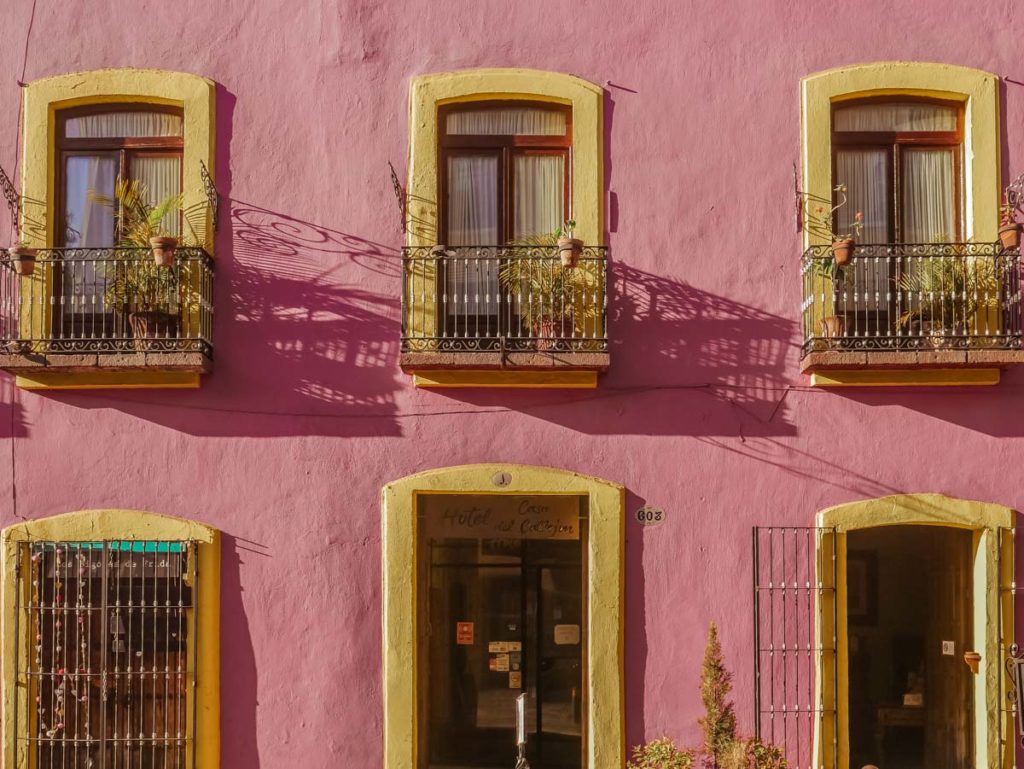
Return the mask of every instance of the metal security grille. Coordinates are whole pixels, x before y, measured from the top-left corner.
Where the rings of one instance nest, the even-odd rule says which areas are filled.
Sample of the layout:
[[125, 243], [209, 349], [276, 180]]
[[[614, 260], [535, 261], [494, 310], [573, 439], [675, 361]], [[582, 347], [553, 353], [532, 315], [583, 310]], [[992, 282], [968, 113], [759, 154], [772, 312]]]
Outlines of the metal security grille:
[[835, 529], [829, 528], [801, 527], [755, 527], [753, 531], [753, 561], [755, 674], [754, 685], [756, 735], [783, 749], [790, 766], [796, 769], [837, 767], [836, 700], [832, 682], [837, 681]]
[[18, 542], [16, 633], [20, 647], [16, 660], [19, 687], [14, 727], [17, 736], [13, 766], [49, 769], [186, 769], [194, 766], [195, 729], [197, 560], [195, 543], [186, 541]]

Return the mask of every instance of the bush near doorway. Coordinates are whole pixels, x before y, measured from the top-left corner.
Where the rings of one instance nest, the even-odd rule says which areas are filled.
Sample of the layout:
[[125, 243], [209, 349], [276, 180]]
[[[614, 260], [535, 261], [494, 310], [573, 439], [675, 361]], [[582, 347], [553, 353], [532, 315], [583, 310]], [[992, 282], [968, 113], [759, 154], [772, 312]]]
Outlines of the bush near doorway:
[[702, 747], [695, 749], [677, 748], [671, 739], [665, 737], [634, 748], [632, 760], [627, 764], [627, 769], [690, 769], [697, 762], [706, 769], [788, 769], [788, 765], [781, 750], [756, 738], [740, 738], [737, 734], [736, 718], [733, 704], [728, 698], [731, 688], [732, 675], [725, 666], [716, 627], [711, 623], [701, 672], [700, 689], [705, 715], [699, 721], [704, 737]]

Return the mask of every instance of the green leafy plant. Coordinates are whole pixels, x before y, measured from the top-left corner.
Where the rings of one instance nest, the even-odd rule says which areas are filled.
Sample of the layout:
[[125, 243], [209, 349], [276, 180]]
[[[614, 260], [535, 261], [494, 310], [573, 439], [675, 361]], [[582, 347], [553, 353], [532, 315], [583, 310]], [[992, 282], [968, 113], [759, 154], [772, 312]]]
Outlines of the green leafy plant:
[[699, 721], [704, 737], [704, 753], [713, 759], [715, 765], [720, 766], [736, 741], [736, 718], [733, 705], [728, 699], [731, 688], [731, 675], [725, 666], [716, 626], [711, 623], [702, 666], [700, 685], [701, 698], [705, 709], [705, 715]]
[[[94, 202], [114, 209], [119, 246], [150, 248], [150, 238], [163, 237], [172, 237], [164, 222], [168, 215], [182, 210], [184, 195], [179, 193], [168, 196], [154, 204], [148, 203], [148, 188], [139, 180], [130, 180], [118, 177], [115, 183], [113, 198], [90, 192], [90, 199]], [[190, 231], [190, 242], [194, 244], [198, 239], [185, 217], [185, 222]]]
[[572, 239], [576, 223], [574, 219], [569, 219], [564, 222], [564, 224], [556, 229], [554, 234], [556, 238], [561, 237]]
[[931, 324], [933, 331], [965, 332], [976, 319], [980, 311], [996, 311], [999, 306], [999, 283], [994, 260], [985, 256], [940, 256], [915, 260], [897, 280], [898, 288], [907, 294], [908, 308], [901, 313], [900, 322], [903, 326]]
[[673, 741], [667, 737], [654, 740], [645, 744], [634, 747], [632, 758], [627, 764], [627, 769], [691, 769], [694, 763], [694, 754], [689, 750], [677, 748]]
[[[581, 325], [594, 321], [598, 314], [598, 303], [594, 298], [600, 287], [600, 265], [586, 260], [575, 267], [564, 267], [555, 258], [537, 258], [539, 251], [550, 252], [548, 247], [557, 245], [557, 233], [520, 239], [511, 243], [503, 252], [508, 258], [499, 270], [499, 279], [507, 291], [516, 297], [524, 297], [517, 305], [519, 314], [525, 326], [538, 330], [544, 323], [559, 323], [563, 320]], [[531, 296], [542, 301], [529, 301], [525, 298]]]

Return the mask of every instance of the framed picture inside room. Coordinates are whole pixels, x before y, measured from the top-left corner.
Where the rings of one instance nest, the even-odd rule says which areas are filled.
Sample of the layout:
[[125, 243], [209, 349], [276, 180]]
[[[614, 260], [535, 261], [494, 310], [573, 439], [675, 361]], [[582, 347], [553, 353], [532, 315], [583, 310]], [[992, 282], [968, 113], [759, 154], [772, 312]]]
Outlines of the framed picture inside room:
[[878, 587], [877, 554], [871, 551], [850, 550], [847, 555], [847, 618], [850, 625], [873, 626], [877, 623]]

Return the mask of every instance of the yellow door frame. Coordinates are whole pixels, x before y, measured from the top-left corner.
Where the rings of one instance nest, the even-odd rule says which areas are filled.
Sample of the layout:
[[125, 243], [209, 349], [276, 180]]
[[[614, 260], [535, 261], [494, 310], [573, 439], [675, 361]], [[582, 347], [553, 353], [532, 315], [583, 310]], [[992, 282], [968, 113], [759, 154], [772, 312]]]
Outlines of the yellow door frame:
[[[817, 647], [823, 651], [818, 655], [817, 701], [835, 701], [835, 712], [824, 713], [815, 734], [813, 766], [828, 769], [849, 769], [848, 675], [847, 596], [846, 571], [847, 533], [858, 529], [900, 525], [941, 526], [971, 530], [974, 557], [972, 601], [974, 646], [982, 655], [979, 672], [974, 679], [974, 767], [992, 769], [1009, 769], [1014, 763], [1014, 741], [1010, 738], [1000, 747], [1000, 719], [1004, 717], [1001, 666], [1006, 649], [1013, 640], [1013, 592], [1003, 588], [1013, 583], [1013, 538], [1000, 539], [1000, 530], [1014, 527], [1014, 511], [1002, 505], [953, 498], [938, 494], [905, 494], [848, 503], [823, 510], [817, 514], [817, 526], [835, 530], [835, 539], [828, 535], [819, 539], [819, 564], [836, 560], [836, 584], [831, 586], [831, 569], [822, 569], [817, 612]], [[836, 626], [833, 631], [828, 595], [834, 595]], [[1002, 728], [1012, 735], [1014, 726], [1008, 714]], [[835, 648], [836, 665], [824, 651]], [[838, 766], [832, 766], [832, 755], [838, 757]], [[834, 739], [838, 750], [830, 750]]]
[[590, 769], [621, 767], [625, 764], [623, 680], [623, 600], [625, 493], [623, 487], [607, 481], [554, 468], [491, 463], [437, 469], [415, 474], [388, 484], [382, 491], [382, 553], [384, 748], [384, 769], [413, 769], [418, 766], [417, 655], [416, 505], [419, 494], [508, 494], [586, 496], [589, 503], [589, 537], [587, 555], [587, 677], [589, 689], [585, 751]]

